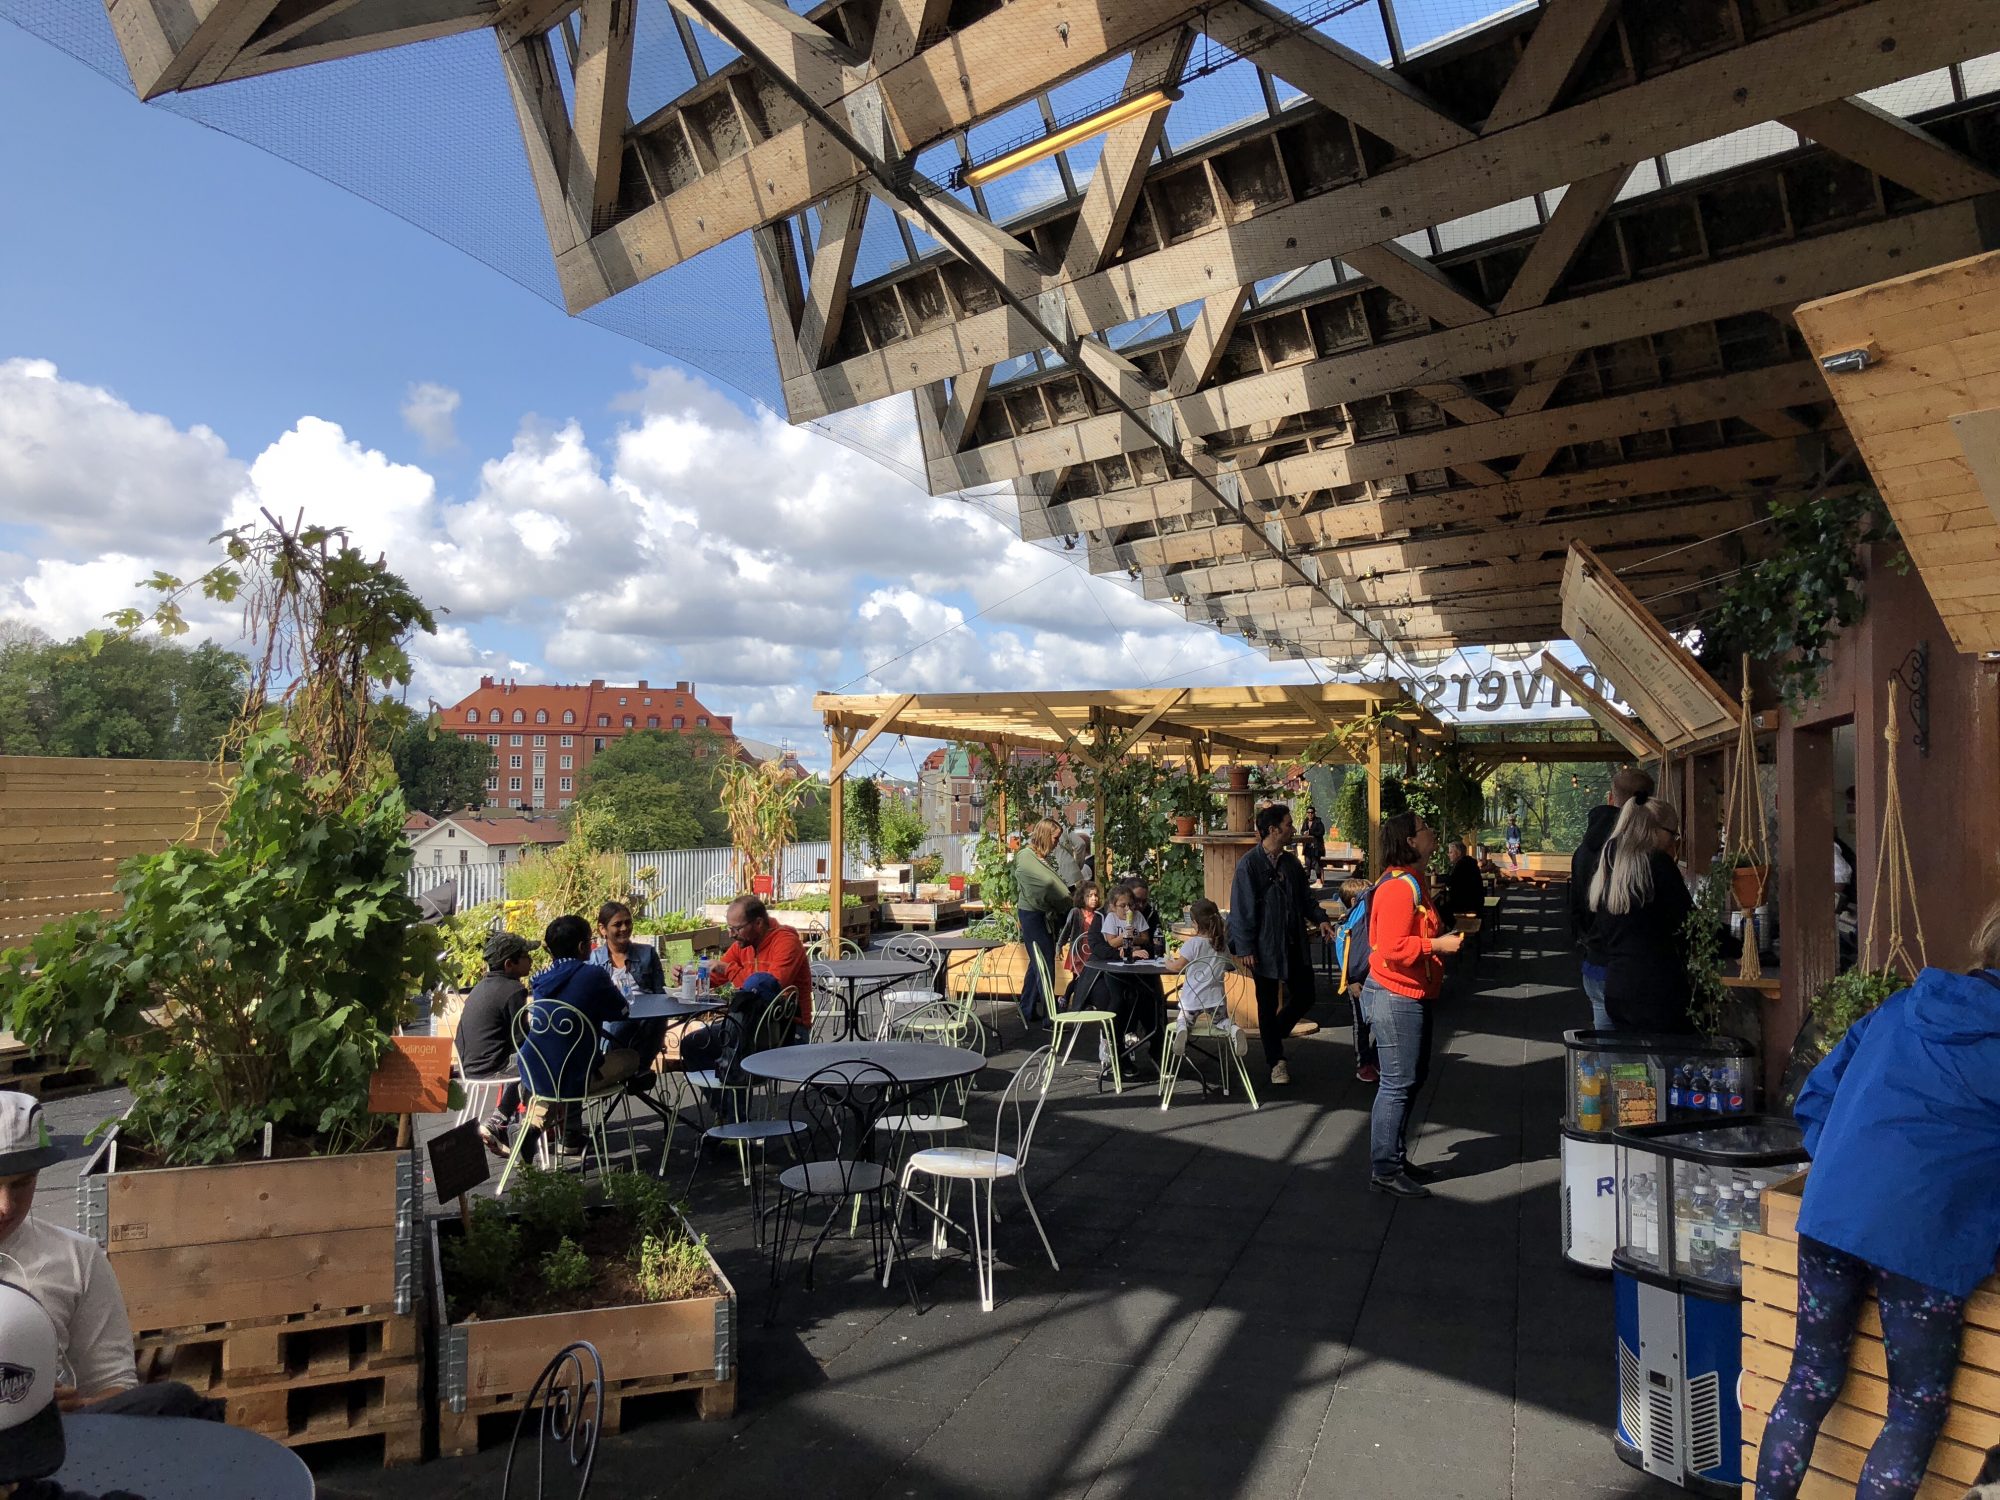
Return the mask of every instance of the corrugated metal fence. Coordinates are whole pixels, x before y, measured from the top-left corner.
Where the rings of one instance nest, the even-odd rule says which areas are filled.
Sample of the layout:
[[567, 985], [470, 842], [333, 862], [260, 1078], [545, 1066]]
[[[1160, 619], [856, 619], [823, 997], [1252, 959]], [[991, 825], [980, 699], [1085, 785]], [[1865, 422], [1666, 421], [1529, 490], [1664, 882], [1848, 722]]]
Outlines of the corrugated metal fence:
[[[729, 848], [699, 848], [627, 854], [635, 888], [641, 885], [640, 872], [651, 868], [652, 911], [677, 910], [695, 912], [704, 902], [721, 899], [734, 892]], [[443, 865], [414, 867], [408, 876], [408, 890], [417, 895], [447, 881], [457, 881], [459, 909], [504, 897], [508, 864], [488, 862], [455, 866]], [[821, 841], [790, 845], [784, 851], [781, 890], [798, 883], [826, 880], [831, 843]], [[939, 855], [945, 874], [970, 873], [976, 839], [973, 835], [947, 835], [927, 837], [918, 853]], [[850, 854], [843, 863], [847, 878], [863, 878], [863, 865]]]

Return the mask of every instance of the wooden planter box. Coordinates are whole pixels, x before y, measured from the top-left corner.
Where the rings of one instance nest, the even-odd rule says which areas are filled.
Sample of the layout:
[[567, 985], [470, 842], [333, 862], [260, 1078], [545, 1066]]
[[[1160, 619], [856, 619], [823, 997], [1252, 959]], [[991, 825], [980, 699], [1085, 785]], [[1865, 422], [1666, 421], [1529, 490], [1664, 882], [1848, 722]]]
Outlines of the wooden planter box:
[[902, 927], [918, 927], [936, 929], [942, 922], [959, 919], [963, 914], [963, 903], [957, 899], [933, 900], [912, 900], [891, 898], [884, 906], [884, 918], [887, 923]]
[[[1743, 1234], [1743, 1375], [1742, 1379], [1744, 1472], [1752, 1474], [1765, 1423], [1790, 1371], [1797, 1306], [1797, 1219], [1805, 1175], [1767, 1189], [1763, 1196], [1763, 1234]], [[1987, 1448], [1994, 1441], [2000, 1406], [2000, 1274], [1983, 1283], [1968, 1302], [1959, 1367], [1951, 1390], [1951, 1404], [1918, 1500], [1959, 1500], [1976, 1479]], [[1867, 1451], [1883, 1428], [1888, 1398], [1886, 1350], [1875, 1300], [1871, 1293], [1851, 1352], [1848, 1378], [1820, 1433], [1801, 1495], [1806, 1500], [1853, 1495]]]
[[106, 1248], [130, 1314], [141, 1362], [226, 1403], [229, 1422], [293, 1446], [368, 1436], [384, 1438], [384, 1463], [413, 1462], [421, 1457], [420, 1322], [414, 1314], [419, 1191], [411, 1152], [395, 1150], [193, 1167], [114, 1170], [115, 1128], [98, 1146], [78, 1182], [78, 1222]]
[[[879, 897], [881, 882], [875, 879], [848, 879], [843, 882], [845, 894], [858, 897], [865, 906], [873, 904]], [[786, 889], [787, 896], [821, 895], [829, 894], [830, 886], [826, 880], [788, 882]]]
[[726, 926], [717, 923], [670, 934], [650, 933], [636, 939], [657, 946], [676, 941], [691, 941], [698, 956], [712, 948], [725, 949], [731, 944]]
[[[828, 913], [778, 909], [774, 907], [768, 912], [772, 920], [804, 933], [822, 933], [826, 930]], [[863, 937], [873, 928], [874, 908], [866, 904], [859, 907], [843, 908], [842, 936]], [[705, 914], [716, 915], [725, 909], [720, 907], [704, 908]]]
[[431, 1220], [431, 1259], [437, 1356], [440, 1454], [458, 1456], [477, 1452], [481, 1417], [521, 1410], [536, 1378], [553, 1354], [567, 1343], [586, 1339], [598, 1349], [606, 1372], [602, 1431], [619, 1432], [625, 1400], [678, 1391], [693, 1393], [701, 1420], [723, 1419], [735, 1413], [737, 1294], [711, 1255], [707, 1264], [723, 1291], [715, 1296], [578, 1311], [564, 1310], [499, 1319], [447, 1322], [442, 1243], [461, 1232], [457, 1219]]

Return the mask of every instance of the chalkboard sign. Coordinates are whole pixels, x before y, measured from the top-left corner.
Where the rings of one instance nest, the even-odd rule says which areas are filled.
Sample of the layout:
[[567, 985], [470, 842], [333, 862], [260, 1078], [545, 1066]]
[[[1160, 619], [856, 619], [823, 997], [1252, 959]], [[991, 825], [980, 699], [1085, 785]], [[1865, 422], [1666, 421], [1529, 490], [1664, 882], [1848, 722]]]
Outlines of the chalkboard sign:
[[430, 1139], [427, 1146], [436, 1193], [442, 1203], [472, 1191], [489, 1180], [491, 1160], [480, 1136], [480, 1121], [469, 1120], [464, 1124], [442, 1132]]

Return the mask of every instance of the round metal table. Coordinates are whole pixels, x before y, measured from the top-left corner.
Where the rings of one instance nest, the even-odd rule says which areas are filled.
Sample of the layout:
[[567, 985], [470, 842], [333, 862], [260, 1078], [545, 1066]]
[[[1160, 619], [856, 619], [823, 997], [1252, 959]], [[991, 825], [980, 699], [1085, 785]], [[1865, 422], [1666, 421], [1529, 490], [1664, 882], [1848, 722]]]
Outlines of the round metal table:
[[926, 938], [939, 952], [970, 951], [986, 950], [1007, 946], [1020, 940], [992, 937], [982, 937], [961, 933]]
[[643, 995], [631, 1002], [628, 1014], [633, 1020], [678, 1020], [696, 1016], [715, 1015], [727, 1009], [727, 1001], [719, 999], [686, 1000], [674, 995]]
[[[1121, 1066], [1137, 1073], [1141, 1063], [1156, 1067], [1158, 1063], [1156, 1043], [1161, 1037], [1164, 1006], [1147, 1005], [1144, 1016], [1136, 1013], [1130, 1018], [1137, 1028], [1135, 1040], [1121, 1048]], [[1160, 979], [1179, 971], [1169, 968], [1166, 958], [1128, 959], [1087, 959], [1083, 966], [1084, 970], [1119, 975]], [[1164, 1002], [1164, 985], [1160, 997]]]
[[294, 1452], [266, 1437], [219, 1423], [185, 1418], [77, 1413], [62, 1419], [67, 1452], [65, 1465], [52, 1477], [57, 1484], [91, 1494], [123, 1489], [153, 1500], [312, 1500], [316, 1490], [311, 1472]]
[[844, 1040], [858, 1039], [864, 1035], [860, 1017], [861, 1002], [866, 998], [889, 988], [899, 981], [930, 975], [931, 966], [921, 961], [866, 957], [852, 957], [814, 963], [814, 976], [842, 985], [843, 1029], [841, 1035]]
[[738, 1064], [750, 1076], [780, 1083], [801, 1084], [826, 1068], [848, 1064], [858, 1073], [866, 1065], [878, 1066], [908, 1091], [936, 1086], [978, 1073], [986, 1060], [982, 1053], [969, 1049], [912, 1041], [846, 1041], [774, 1048], [750, 1054]]

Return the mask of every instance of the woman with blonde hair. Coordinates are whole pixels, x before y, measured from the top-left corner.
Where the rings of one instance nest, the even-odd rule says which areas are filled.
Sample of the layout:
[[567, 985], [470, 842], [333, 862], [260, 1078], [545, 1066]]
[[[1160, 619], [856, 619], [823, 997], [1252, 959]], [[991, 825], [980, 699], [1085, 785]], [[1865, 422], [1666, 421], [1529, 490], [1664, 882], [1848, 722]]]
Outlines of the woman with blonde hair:
[[1605, 1006], [1615, 1029], [1673, 1034], [1694, 1032], [1684, 929], [1693, 904], [1676, 860], [1681, 826], [1675, 806], [1640, 792], [1624, 802], [1589, 883], [1587, 898], [1593, 938], [1601, 946], [1606, 964]]
[[2000, 905], [1988, 912], [1974, 941], [1970, 974], [1925, 968], [1911, 984], [1856, 1021], [1806, 1080], [1794, 1108], [1812, 1164], [1798, 1216], [1798, 1313], [1793, 1364], [1764, 1430], [1755, 1479], [1756, 1500], [1792, 1500], [1798, 1494], [1822, 1423], [1847, 1379], [1849, 1352], [1868, 1289], [1875, 1289], [1888, 1360], [1887, 1420], [1868, 1453], [1855, 1494], [1862, 1500], [1911, 1500], [1923, 1482], [1931, 1451], [1949, 1412], [1967, 1299], [1991, 1271], [2000, 1243], [2000, 959]]
[[1029, 953], [1018, 1003], [1025, 1027], [1042, 1023], [1053, 997], [1043, 994], [1042, 975], [1054, 973], [1055, 957], [1054, 932], [1067, 919], [1072, 907], [1072, 893], [1050, 862], [1062, 829], [1053, 820], [1044, 817], [1030, 828], [1027, 846], [1014, 855], [1013, 866], [1017, 890], [1017, 913], [1022, 940]]

